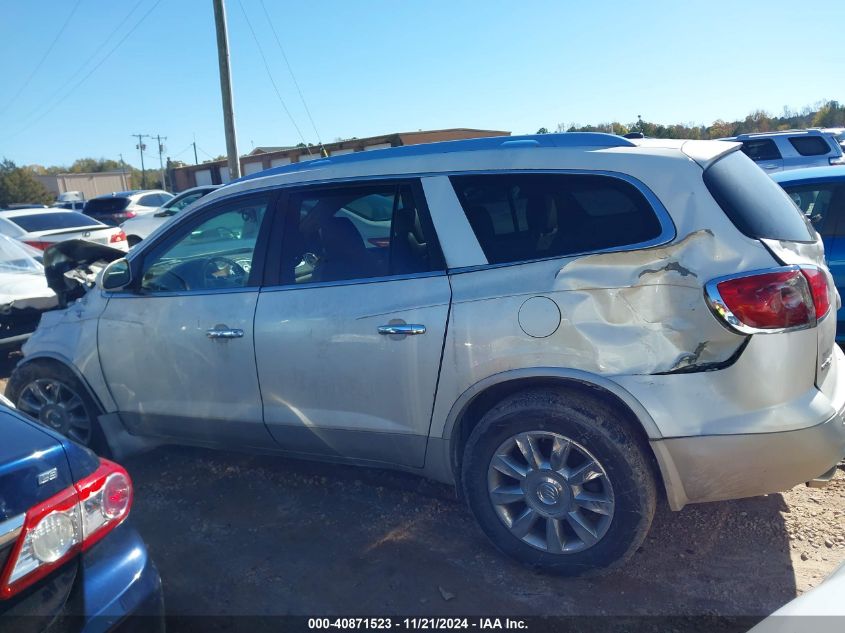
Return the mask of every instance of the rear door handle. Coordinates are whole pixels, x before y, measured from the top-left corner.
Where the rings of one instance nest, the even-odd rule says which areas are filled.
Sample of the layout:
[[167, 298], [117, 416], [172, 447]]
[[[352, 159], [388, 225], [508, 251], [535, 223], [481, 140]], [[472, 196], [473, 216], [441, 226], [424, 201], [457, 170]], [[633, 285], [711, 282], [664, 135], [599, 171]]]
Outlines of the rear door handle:
[[386, 325], [378, 326], [378, 333], [382, 335], [418, 335], [423, 334], [427, 331], [425, 325], [419, 324], [390, 324]]
[[243, 329], [219, 327], [215, 327], [207, 330], [206, 333], [207, 337], [213, 339], [226, 339], [241, 338], [245, 335]]

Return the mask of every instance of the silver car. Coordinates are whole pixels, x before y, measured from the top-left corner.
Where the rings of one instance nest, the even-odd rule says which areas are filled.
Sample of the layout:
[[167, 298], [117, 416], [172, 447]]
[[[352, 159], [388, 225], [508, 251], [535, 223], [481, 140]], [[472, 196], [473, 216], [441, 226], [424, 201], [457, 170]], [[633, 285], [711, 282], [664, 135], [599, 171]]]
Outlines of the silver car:
[[7, 395], [25, 412], [101, 451], [121, 455], [165, 442], [242, 449], [408, 470], [457, 486], [488, 536], [504, 552], [530, 565], [572, 575], [620, 564], [643, 542], [660, 497], [675, 511], [694, 503], [769, 493], [828, 476], [845, 453], [845, 376], [842, 352], [834, 344], [837, 295], [824, 261], [822, 241], [781, 189], [731, 142], [640, 139], [574, 133], [531, 137], [501, 137], [396, 148], [324, 159], [260, 172], [211, 193], [104, 270], [97, 287], [73, 302], [65, 257], [52, 282], [67, 308], [45, 314], [8, 384]]

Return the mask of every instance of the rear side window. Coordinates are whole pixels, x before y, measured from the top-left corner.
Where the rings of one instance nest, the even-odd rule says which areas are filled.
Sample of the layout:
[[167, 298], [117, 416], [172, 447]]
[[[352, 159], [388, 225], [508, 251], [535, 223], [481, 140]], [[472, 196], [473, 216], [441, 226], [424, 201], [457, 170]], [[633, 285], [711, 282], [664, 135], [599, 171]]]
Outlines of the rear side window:
[[142, 206], [153, 207], [157, 207], [162, 205], [172, 197], [161, 194], [149, 194], [144, 196], [143, 196], [138, 200], [138, 204]]
[[127, 208], [130, 199], [123, 197], [114, 197], [112, 198], [103, 198], [91, 199], [85, 203], [84, 212], [88, 214], [107, 214], [120, 212]]
[[831, 148], [823, 138], [818, 136], [800, 136], [798, 137], [790, 137], [789, 141], [796, 151], [803, 156], [813, 156], [824, 155], [830, 152]]
[[562, 174], [493, 174], [483, 175], [452, 176], [451, 180], [465, 213], [485, 255], [490, 263], [506, 263], [561, 256], [647, 242], [661, 236], [662, 227], [653, 209], [643, 195], [631, 184], [610, 176]]
[[57, 230], [73, 228], [95, 227], [102, 227], [103, 225], [97, 221], [91, 218], [81, 214], [73, 212], [57, 212], [53, 213], [38, 213], [30, 215], [20, 216], [16, 216], [9, 219], [27, 232], [35, 232], [49, 230]]
[[782, 158], [781, 154], [773, 140], [769, 139], [755, 139], [742, 142], [742, 152], [754, 161], [773, 160], [778, 160]]
[[704, 171], [703, 177], [708, 190], [735, 226], [746, 236], [756, 239], [769, 239], [800, 242], [809, 242], [815, 239], [812, 229], [803, 215], [783, 189], [767, 176], [764, 171], [740, 153], [734, 152], [716, 162]]

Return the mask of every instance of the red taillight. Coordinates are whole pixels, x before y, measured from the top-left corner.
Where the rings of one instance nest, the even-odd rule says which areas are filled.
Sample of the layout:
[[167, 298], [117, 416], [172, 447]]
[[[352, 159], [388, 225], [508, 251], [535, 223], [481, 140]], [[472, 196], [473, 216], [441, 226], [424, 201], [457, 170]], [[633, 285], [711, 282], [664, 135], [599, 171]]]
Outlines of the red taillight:
[[101, 458], [101, 465], [94, 473], [29, 510], [26, 514], [23, 526], [0, 577], [0, 599], [7, 599], [44, 577], [78, 553], [88, 549], [123, 521], [129, 513], [132, 501], [132, 487], [130, 477], [120, 465]]
[[130, 219], [136, 217], [137, 214], [133, 211], [128, 210], [123, 213], [123, 217], [127, 218], [125, 219]]
[[710, 282], [707, 286], [707, 295], [711, 308], [731, 326], [744, 333], [787, 329], [812, 325], [826, 314], [830, 306], [829, 292], [826, 273], [820, 268], [791, 266], [784, 268], [754, 273]]
[[824, 270], [818, 268], [802, 267], [801, 270], [809, 284], [815, 308], [816, 319], [820, 319], [826, 315], [830, 307], [830, 290], [828, 286], [828, 277]]
[[40, 250], [44, 250], [48, 247], [52, 245], [52, 242], [41, 241], [35, 240], [29, 241], [31, 240], [22, 240], [26, 244]]
[[115, 243], [119, 242], [126, 241], [127, 237], [124, 231], [120, 230], [120, 231], [116, 233], [111, 235], [109, 242], [111, 243]]

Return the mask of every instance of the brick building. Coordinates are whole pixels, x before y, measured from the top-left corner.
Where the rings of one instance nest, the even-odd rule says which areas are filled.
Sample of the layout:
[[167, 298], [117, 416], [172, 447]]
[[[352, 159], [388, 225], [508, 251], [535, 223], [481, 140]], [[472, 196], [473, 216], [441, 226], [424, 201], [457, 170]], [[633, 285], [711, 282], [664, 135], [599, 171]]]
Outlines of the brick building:
[[[509, 136], [510, 132], [494, 130], [485, 130], [465, 128], [450, 129], [397, 133], [365, 138], [346, 140], [323, 144], [330, 157], [360, 151], [366, 151], [408, 145], [443, 141], [496, 136]], [[257, 147], [250, 153], [240, 157], [241, 173], [247, 175], [273, 167], [316, 159], [321, 157], [319, 146], [306, 147]], [[184, 165], [174, 166], [170, 163], [169, 178], [173, 191], [178, 192], [198, 185], [227, 183], [230, 179], [226, 160], [204, 162], [199, 165]]]

